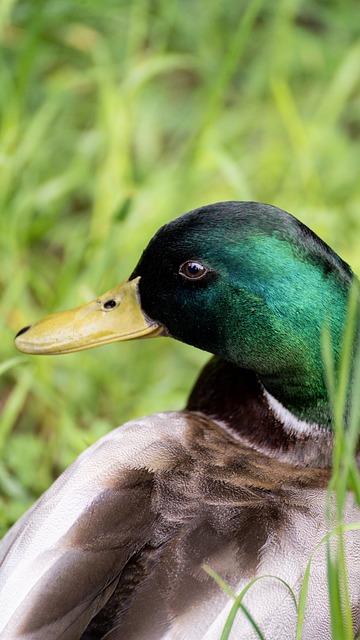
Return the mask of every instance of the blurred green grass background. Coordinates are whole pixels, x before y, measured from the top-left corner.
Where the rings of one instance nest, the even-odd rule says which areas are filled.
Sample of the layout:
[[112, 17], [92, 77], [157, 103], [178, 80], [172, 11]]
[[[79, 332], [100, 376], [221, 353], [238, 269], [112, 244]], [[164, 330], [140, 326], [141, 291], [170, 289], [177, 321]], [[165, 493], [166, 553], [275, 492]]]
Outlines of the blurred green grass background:
[[230, 199], [266, 201], [292, 212], [334, 247], [359, 272], [360, 189], [359, 174], [360, 108], [360, 7], [355, 0], [201, 1], [166, 2], [162, 0], [82, 0], [4, 0], [0, 5], [0, 350], [0, 500], [0, 533], [5, 531], [78, 453], [113, 427], [139, 415], [181, 407], [207, 354], [166, 339], [121, 344], [63, 357], [18, 357], [12, 338], [19, 328], [53, 311], [86, 302], [128, 276], [153, 233], [163, 223], [201, 204]]

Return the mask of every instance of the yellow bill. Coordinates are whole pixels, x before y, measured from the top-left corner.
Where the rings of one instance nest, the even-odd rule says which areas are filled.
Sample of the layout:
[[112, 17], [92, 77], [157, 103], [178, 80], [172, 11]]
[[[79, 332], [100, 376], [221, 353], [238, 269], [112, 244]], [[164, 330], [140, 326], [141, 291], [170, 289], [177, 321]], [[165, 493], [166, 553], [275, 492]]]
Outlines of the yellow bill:
[[25, 353], [38, 354], [54, 354], [69, 353], [91, 348], [115, 342], [147, 337], [154, 337], [162, 334], [163, 326], [147, 318], [141, 309], [137, 287], [140, 277], [130, 281], [124, 282], [95, 300], [85, 305], [69, 310], [57, 312], [20, 331], [16, 337], [15, 342], [17, 349]]

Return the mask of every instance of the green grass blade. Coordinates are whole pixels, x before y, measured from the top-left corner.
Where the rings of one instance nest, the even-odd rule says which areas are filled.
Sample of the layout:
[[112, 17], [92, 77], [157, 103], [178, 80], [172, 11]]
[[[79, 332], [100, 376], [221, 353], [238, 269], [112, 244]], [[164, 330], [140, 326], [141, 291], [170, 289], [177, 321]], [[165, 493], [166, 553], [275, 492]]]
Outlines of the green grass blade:
[[221, 640], [227, 640], [231, 631], [237, 612], [240, 610], [244, 611], [259, 637], [259, 639], [263, 637], [262, 633], [256, 622], [250, 614], [245, 608], [242, 601], [248, 590], [257, 582], [264, 579], [272, 579], [278, 581], [284, 585], [290, 593], [296, 611], [297, 613], [298, 607], [295, 594], [288, 583], [280, 577], [266, 574], [256, 577], [248, 583], [238, 595], [236, 595], [229, 585], [208, 565], [205, 564], [201, 566], [209, 576], [210, 575], [219, 586], [222, 589], [235, 601], [231, 609], [223, 629]]
[[16, 356], [16, 357], [8, 359], [0, 364], [0, 376], [7, 372], [8, 371], [12, 368], [18, 365], [27, 361], [27, 358], [24, 356]]

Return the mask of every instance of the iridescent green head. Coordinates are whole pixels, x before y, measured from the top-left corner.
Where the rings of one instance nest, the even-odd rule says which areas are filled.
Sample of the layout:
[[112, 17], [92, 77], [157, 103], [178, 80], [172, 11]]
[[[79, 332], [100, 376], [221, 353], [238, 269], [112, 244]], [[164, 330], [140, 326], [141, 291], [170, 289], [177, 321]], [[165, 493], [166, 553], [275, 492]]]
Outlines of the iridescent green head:
[[139, 290], [142, 308], [152, 319], [164, 325], [172, 336], [256, 372], [267, 390], [299, 417], [308, 421], [329, 425], [330, 416], [324, 379], [321, 351], [321, 334], [325, 323], [330, 326], [337, 362], [346, 313], [348, 293], [352, 278], [352, 271], [324, 242], [291, 215], [272, 206], [245, 202], [226, 202], [207, 206], [187, 214], [160, 229], [146, 249], [132, 276], [140, 276]]

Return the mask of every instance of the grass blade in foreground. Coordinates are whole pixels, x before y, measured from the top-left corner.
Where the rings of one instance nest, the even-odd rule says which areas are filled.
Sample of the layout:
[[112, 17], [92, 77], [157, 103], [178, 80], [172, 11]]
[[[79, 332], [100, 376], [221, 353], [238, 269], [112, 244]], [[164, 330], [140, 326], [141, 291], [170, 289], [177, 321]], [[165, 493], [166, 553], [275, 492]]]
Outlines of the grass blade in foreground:
[[[360, 404], [359, 398], [360, 380], [359, 326], [359, 282], [354, 280], [349, 296], [348, 313], [343, 339], [338, 379], [335, 377], [330, 329], [325, 329], [323, 336], [323, 356], [329, 396], [334, 418], [334, 440], [333, 473], [328, 492], [327, 513], [329, 528], [335, 524], [338, 531], [336, 548], [330, 546], [330, 536], [327, 541], [327, 563], [332, 635], [335, 640], [353, 640], [354, 634], [346, 564], [346, 549], [344, 533], [347, 530], [343, 523], [347, 490], [354, 490], [358, 504], [360, 493], [360, 478], [355, 459], [359, 430]], [[334, 508], [333, 496], [335, 496], [335, 513]]]
[[201, 566], [207, 574], [211, 576], [218, 585], [222, 589], [235, 601], [231, 609], [223, 629], [220, 640], [228, 640], [231, 632], [236, 615], [241, 610], [252, 625], [260, 640], [266, 640], [256, 622], [242, 602], [243, 599], [249, 589], [257, 582], [264, 579], [272, 579], [277, 580], [283, 584], [289, 591], [295, 607], [295, 611], [297, 611], [297, 604], [295, 595], [293, 591], [286, 581], [276, 576], [268, 575], [259, 576], [250, 581], [238, 595], [236, 595], [229, 585], [208, 565], [205, 564]]

